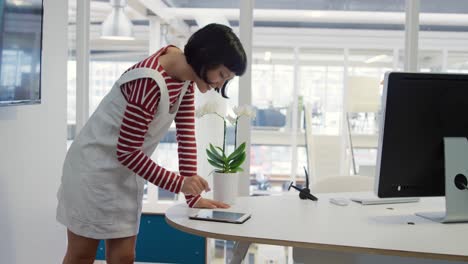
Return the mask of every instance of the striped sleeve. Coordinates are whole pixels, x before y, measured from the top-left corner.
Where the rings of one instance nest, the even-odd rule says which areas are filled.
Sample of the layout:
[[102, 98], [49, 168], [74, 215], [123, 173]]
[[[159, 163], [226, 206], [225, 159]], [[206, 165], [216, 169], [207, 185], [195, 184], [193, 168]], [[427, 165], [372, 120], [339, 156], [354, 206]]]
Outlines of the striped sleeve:
[[[176, 130], [176, 136], [178, 144], [179, 170], [180, 175], [187, 177], [197, 175], [197, 151], [195, 133], [195, 120], [194, 116], [195, 108], [195, 102], [193, 84], [191, 85], [182, 99], [180, 106], [175, 118]], [[191, 195], [185, 195], [186, 201], [190, 208], [192, 207], [198, 202], [201, 197], [200, 195], [195, 196]]]
[[142, 151], [145, 136], [149, 129], [149, 125], [153, 119], [159, 102], [159, 90], [154, 80], [145, 78], [136, 80], [121, 86], [122, 92], [128, 101], [125, 111], [118, 139], [116, 155], [120, 163], [138, 175], [152, 183], [164, 189], [174, 193], [179, 193], [183, 183], [183, 177], [167, 170], [157, 164], [148, 156]]

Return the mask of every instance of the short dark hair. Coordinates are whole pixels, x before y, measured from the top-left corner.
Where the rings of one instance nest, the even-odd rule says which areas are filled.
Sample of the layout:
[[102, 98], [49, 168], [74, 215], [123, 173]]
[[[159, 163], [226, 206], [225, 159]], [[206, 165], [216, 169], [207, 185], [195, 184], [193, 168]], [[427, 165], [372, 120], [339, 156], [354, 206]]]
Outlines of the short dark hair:
[[[238, 76], [244, 74], [247, 66], [247, 58], [243, 47], [239, 39], [230, 27], [224, 25], [212, 23], [205, 26], [194, 33], [189, 39], [184, 49], [184, 53], [188, 63], [194, 70], [196, 74], [206, 82], [209, 82], [206, 75], [207, 71], [223, 65]], [[216, 89], [224, 98], [228, 98], [226, 94], [226, 87], [228, 82], [226, 81], [222, 87]]]

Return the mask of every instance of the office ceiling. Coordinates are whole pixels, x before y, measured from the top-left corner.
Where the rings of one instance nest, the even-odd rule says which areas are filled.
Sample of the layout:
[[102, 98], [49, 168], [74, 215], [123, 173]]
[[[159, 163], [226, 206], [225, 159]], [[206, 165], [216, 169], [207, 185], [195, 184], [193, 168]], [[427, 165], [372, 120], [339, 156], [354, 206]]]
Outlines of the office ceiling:
[[[255, 0], [255, 7], [257, 11], [265, 11], [261, 17], [256, 14], [254, 18], [254, 27], [263, 29], [263, 36], [270, 34], [269, 39], [273, 39], [274, 35], [278, 36], [278, 29], [293, 29], [287, 34], [304, 34], [300, 30], [328, 29], [387, 30], [404, 31], [404, 18], [405, 0]], [[91, 40], [90, 47], [93, 56], [99, 54], [102, 59], [114, 58], [116, 54], [120, 54], [122, 59], [146, 56], [148, 48], [149, 22], [148, 14], [154, 13], [158, 16], [165, 12], [177, 20], [178, 24], [172, 20], [164, 22], [173, 27], [181, 27], [185, 34], [177, 33], [178, 37], [185, 37], [198, 28], [197, 17], [208, 17], [212, 14], [222, 18], [233, 27], [238, 27], [239, 0], [129, 0], [125, 12], [133, 23], [136, 39], [129, 42], [112, 42], [100, 40], [100, 30], [102, 21], [109, 15], [111, 8], [108, 0], [91, 0]], [[421, 30], [432, 31], [459, 32], [468, 32], [468, 4], [468, 0], [421, 0], [421, 13], [431, 13], [431, 19], [424, 21], [421, 15]], [[81, 0], [69, 0], [69, 39], [71, 54], [74, 54], [74, 49], [76, 34], [75, 22], [76, 12], [76, 2]], [[158, 1], [167, 7], [151, 10], [151, 5]], [[218, 9], [212, 13], [211, 9]], [[261, 38], [256, 34], [256, 39]]]
[[[268, 16], [261, 19], [254, 19], [254, 27], [318, 28], [357, 29], [384, 30], [403, 30], [402, 21], [392, 23], [383, 21], [379, 14], [385, 13], [394, 14], [403, 13], [405, 8], [405, 0], [255, 0], [255, 9], [269, 10]], [[239, 10], [240, 0], [154, 0], [154, 2], [163, 2], [169, 9], [174, 9], [173, 15], [176, 16], [188, 26], [197, 26], [196, 20], [190, 15], [179, 15], [181, 10], [225, 9], [217, 16], [223, 16], [230, 10]], [[332, 19], [310, 19], [311, 14], [303, 13], [304, 21], [301, 21], [301, 15], [292, 17], [287, 15], [281, 14], [281, 10], [287, 11], [321, 12], [362, 12], [372, 19], [371, 15], [376, 12], [380, 12], [374, 17], [375, 23], [364, 23], [349, 21], [336, 21]], [[468, 15], [468, 0], [423, 0], [420, 7], [421, 13], [442, 14]], [[95, 24], [101, 24], [110, 11], [109, 0], [91, 0], [91, 22]], [[463, 32], [468, 31], [468, 23], [432, 23], [421, 24], [421, 30], [436, 31], [450, 31]], [[130, 0], [125, 10], [134, 24], [139, 25], [148, 25], [147, 15], [136, 12], [132, 7], [136, 3], [144, 8], [140, 0]], [[74, 23], [76, 4], [76, 0], [70, 0], [70, 22]], [[230, 25], [236, 28], [239, 23], [238, 18], [226, 17]], [[450, 15], [446, 21], [450, 21]]]
[[[399, 12], [403, 12], [405, 7], [405, 0], [255, 0], [255, 8], [262, 9], [287, 9], [310, 10], [345, 11], [360, 11]], [[468, 1], [464, 0], [421, 0], [421, 11], [429, 13], [468, 13]], [[239, 8], [240, 1], [224, 0], [164, 0], [170, 7], [191, 8]]]
[[[404, 12], [405, 8], [405, 0], [255, 0], [255, 9], [261, 9], [319, 11], [344, 11], [367, 12]], [[262, 27], [283, 27], [306, 28], [326, 28], [349, 29], [393, 30], [403, 30], [403, 24], [380, 23], [376, 17], [376, 23], [334, 23], [301, 21], [275, 21], [273, 17], [270, 21], [255, 21], [253, 26]], [[468, 14], [468, 0], [444, 0], [442, 5], [440, 0], [422, 0], [420, 8], [422, 13], [451, 14]], [[176, 8], [239, 8], [240, 1], [224, 0], [163, 0], [168, 6]], [[420, 30], [441, 31], [468, 31], [468, 22], [465, 26], [455, 25], [422, 25]], [[195, 20], [189, 19], [184, 20], [188, 25], [193, 26], [197, 24]], [[238, 26], [238, 20], [229, 20], [231, 26]]]

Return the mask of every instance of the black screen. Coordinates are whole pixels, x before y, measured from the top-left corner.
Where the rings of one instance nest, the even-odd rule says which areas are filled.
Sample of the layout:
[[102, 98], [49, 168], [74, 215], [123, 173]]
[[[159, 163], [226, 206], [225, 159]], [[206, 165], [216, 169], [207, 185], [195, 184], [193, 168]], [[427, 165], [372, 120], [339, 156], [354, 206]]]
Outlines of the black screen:
[[41, 0], [0, 0], [0, 105], [39, 103], [41, 98], [40, 86], [41, 66], [42, 28], [42, 22], [43, 6]]
[[384, 123], [381, 129], [378, 163], [380, 163], [378, 194], [381, 197], [443, 196], [445, 191], [444, 151], [443, 137], [468, 137], [468, 75], [451, 74], [391, 73], [386, 77], [386, 86], [383, 97]]

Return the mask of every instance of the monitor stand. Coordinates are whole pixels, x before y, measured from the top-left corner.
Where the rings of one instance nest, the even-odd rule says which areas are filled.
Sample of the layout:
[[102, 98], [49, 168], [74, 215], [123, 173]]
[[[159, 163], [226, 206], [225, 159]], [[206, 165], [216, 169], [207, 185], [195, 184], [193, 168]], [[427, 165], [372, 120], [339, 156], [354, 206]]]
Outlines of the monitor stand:
[[468, 142], [466, 138], [462, 137], [456, 137], [448, 138], [444, 138], [445, 170], [445, 185], [446, 207], [446, 211], [438, 212], [425, 212], [417, 213], [416, 215], [435, 221], [443, 223], [451, 223], [468, 222], [468, 206], [465, 206], [468, 202], [467, 175], [468, 171]]

